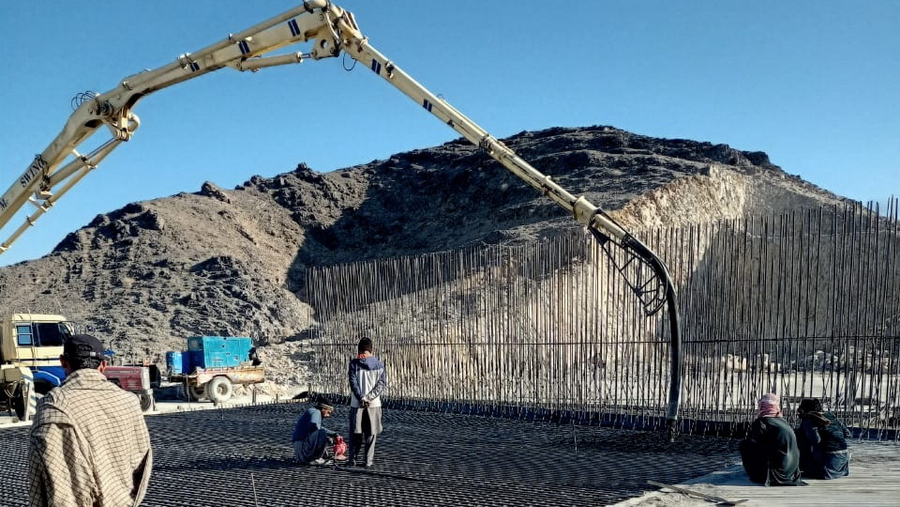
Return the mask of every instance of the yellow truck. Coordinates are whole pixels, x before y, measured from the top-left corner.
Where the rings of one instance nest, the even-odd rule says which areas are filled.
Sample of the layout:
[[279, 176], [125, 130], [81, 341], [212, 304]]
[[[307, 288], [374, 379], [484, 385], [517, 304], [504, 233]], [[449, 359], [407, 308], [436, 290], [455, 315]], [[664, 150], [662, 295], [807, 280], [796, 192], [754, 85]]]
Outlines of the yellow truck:
[[74, 325], [62, 316], [41, 314], [15, 313], [3, 316], [0, 331], [0, 371], [2, 375], [0, 379], [0, 401], [21, 420], [27, 419], [28, 401], [32, 393], [45, 394], [53, 387], [59, 385], [65, 376], [58, 357], [62, 354], [65, 337], [74, 333]]
[[[14, 413], [21, 420], [28, 419], [31, 396], [43, 395], [62, 383], [66, 376], [59, 359], [62, 354], [64, 340], [75, 333], [76, 326], [62, 315], [46, 314], [14, 313], [3, 316], [0, 325], [0, 406]], [[154, 404], [150, 375], [150, 368], [137, 366], [109, 366], [103, 374], [114, 383], [138, 396], [143, 410], [149, 410]]]

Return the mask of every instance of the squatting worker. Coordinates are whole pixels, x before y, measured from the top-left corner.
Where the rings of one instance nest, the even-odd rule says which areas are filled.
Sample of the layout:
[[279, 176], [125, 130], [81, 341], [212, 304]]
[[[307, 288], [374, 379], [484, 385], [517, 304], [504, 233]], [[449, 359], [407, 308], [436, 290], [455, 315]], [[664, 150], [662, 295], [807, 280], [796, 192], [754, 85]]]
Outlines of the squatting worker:
[[334, 457], [334, 451], [333, 446], [339, 436], [336, 432], [323, 426], [324, 419], [329, 418], [334, 410], [334, 407], [328, 399], [322, 399], [315, 406], [310, 407], [299, 416], [292, 435], [292, 443], [297, 461], [305, 465], [321, 465], [328, 464]]
[[348, 375], [351, 392], [350, 425], [351, 436], [349, 465], [357, 465], [357, 454], [362, 450], [365, 456], [358, 464], [370, 468], [374, 462], [374, 454], [377, 435], [382, 432], [382, 410], [381, 395], [387, 384], [384, 364], [379, 358], [373, 355], [373, 342], [369, 337], [362, 337], [358, 343], [358, 356], [350, 361]]
[[60, 361], [66, 375], [64, 382], [40, 400], [30, 433], [28, 470], [30, 505], [36, 507], [113, 507], [136, 506], [143, 500], [151, 474], [152, 454], [149, 435], [137, 397], [108, 381], [102, 373], [106, 367], [103, 345], [96, 337], [80, 334], [67, 338]]

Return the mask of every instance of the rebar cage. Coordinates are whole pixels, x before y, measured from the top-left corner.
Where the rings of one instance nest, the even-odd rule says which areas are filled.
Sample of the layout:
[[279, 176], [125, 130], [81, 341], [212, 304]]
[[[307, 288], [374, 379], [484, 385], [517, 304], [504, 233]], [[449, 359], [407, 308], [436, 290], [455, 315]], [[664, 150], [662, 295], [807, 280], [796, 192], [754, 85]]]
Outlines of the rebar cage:
[[[557, 414], [586, 423], [644, 427], [662, 426], [665, 421], [671, 349], [667, 318], [659, 313], [648, 318], [615, 267], [620, 252], [603, 250], [583, 230], [537, 243], [511, 246], [499, 245], [308, 269], [307, 290], [318, 327], [311, 344], [314, 357], [312, 391], [347, 394], [347, 362], [354, 355], [359, 337], [369, 335], [387, 366], [389, 399], [440, 407], [461, 406], [480, 412], [512, 414]], [[781, 394], [783, 411], [790, 420], [801, 398], [816, 397], [863, 436], [895, 440], [900, 423], [900, 239], [895, 199], [884, 213], [857, 205], [797, 211], [779, 215], [635, 232], [667, 262], [680, 298], [682, 318], [682, 360], [681, 429], [688, 432], [738, 433], [753, 418], [757, 398], [766, 391]]]

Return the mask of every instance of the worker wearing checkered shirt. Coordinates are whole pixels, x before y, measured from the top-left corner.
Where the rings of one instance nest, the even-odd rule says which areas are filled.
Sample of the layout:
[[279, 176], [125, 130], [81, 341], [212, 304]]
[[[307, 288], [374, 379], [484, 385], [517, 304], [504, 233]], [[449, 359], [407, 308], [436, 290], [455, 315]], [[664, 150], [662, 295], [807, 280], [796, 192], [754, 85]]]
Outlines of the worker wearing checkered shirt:
[[102, 372], [105, 368], [104, 348], [99, 340], [89, 335], [74, 335], [65, 342], [61, 362], [67, 376], [60, 386], [53, 389], [39, 402], [30, 435], [29, 456], [29, 485], [30, 507], [115, 507], [138, 506], [145, 495], [152, 468], [152, 454], [149, 435], [137, 397], [108, 381]]

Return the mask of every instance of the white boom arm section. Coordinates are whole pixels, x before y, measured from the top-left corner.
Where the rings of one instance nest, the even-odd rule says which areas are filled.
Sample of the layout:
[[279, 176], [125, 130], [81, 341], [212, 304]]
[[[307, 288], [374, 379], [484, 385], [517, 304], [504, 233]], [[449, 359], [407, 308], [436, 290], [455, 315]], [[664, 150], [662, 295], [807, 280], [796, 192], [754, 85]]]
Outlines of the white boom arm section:
[[[121, 143], [130, 140], [141, 122], [132, 109], [140, 98], [153, 92], [225, 67], [230, 67], [243, 71], [290, 63], [300, 63], [306, 58], [316, 59], [340, 55], [340, 37], [334, 30], [346, 27], [358, 33], [351, 14], [323, 0], [309, 2], [191, 54], [184, 54], [170, 64], [127, 77], [116, 88], [101, 94], [87, 92], [76, 97], [77, 107], [60, 133], [0, 198], [0, 231], [28, 201], [37, 208], [7, 240], [0, 244], [0, 253], [6, 251], [13, 242], [63, 195]], [[85, 155], [76, 149], [104, 125], [108, 128], [112, 137]], [[312, 50], [306, 54], [297, 53], [266, 57], [262, 55], [289, 45], [314, 40]], [[71, 156], [71, 161], [62, 165]]]
[[[680, 387], [680, 348], [678, 315], [674, 289], [664, 263], [645, 245], [633, 237], [599, 208], [583, 197], [576, 197], [537, 170], [467, 117], [426, 89], [370, 45], [357, 26], [352, 14], [326, 0], [310, 0], [293, 9], [191, 54], [184, 54], [168, 65], [126, 77], [116, 88], [101, 94], [85, 93], [75, 98], [77, 107], [60, 133], [0, 198], [0, 231], [28, 201], [37, 207], [0, 247], [0, 254], [60, 198], [122, 142], [129, 141], [141, 122], [131, 109], [147, 94], [225, 67], [243, 71], [338, 56], [344, 52], [376, 73], [471, 142], [481, 148], [517, 176], [564, 208], [604, 243], [611, 240], [630, 254], [632, 260], [650, 269], [651, 276], [630, 279], [625, 269], [620, 268], [648, 314], [654, 314], [668, 301], [673, 350], [669, 408], [670, 433], [674, 432]], [[103, 126], [107, 127], [112, 136], [86, 155], [76, 149]], [[264, 55], [291, 45], [312, 41], [309, 53], [292, 53], [269, 56]]]

